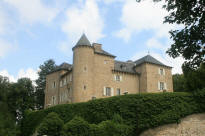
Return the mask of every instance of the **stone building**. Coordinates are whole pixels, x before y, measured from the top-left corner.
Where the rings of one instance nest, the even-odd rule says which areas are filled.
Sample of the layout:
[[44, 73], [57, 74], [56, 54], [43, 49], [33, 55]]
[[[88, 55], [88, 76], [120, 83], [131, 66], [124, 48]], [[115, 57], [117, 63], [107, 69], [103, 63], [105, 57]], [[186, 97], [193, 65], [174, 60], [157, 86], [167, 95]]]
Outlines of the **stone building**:
[[77, 43], [73, 48], [73, 64], [64, 63], [59, 66], [53, 71], [46, 76], [45, 103], [45, 108], [51, 106], [59, 104], [70, 103], [83, 102], [94, 99], [99, 98], [104, 98], [112, 96], [127, 94], [132, 94], [150, 92], [164, 92], [162, 91], [172, 92], [173, 90], [171, 67], [165, 65], [149, 55], [135, 61], [130, 61], [124, 62], [115, 60], [115, 56], [103, 50], [101, 44], [95, 43], [91, 44], [84, 33]]

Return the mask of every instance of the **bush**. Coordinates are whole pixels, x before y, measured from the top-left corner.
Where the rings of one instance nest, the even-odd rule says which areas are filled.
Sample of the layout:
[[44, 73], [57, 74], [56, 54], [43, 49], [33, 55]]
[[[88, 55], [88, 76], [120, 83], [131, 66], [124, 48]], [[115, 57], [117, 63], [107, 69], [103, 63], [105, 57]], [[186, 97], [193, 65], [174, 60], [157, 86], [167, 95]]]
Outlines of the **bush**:
[[75, 117], [70, 121], [64, 125], [62, 132], [62, 135], [65, 136], [90, 136], [89, 133], [89, 123], [85, 121], [85, 120], [80, 117], [76, 117], [78, 116]]
[[115, 114], [112, 120], [109, 120], [101, 122], [98, 127], [99, 131], [98, 133], [100, 134], [97, 136], [130, 136], [130, 134], [131, 134], [133, 130], [132, 130], [131, 126], [129, 126], [123, 123], [123, 120], [119, 115]]
[[[22, 132], [24, 132], [24, 136], [28, 136], [32, 134], [35, 130], [42, 120], [44, 116], [51, 112], [56, 112], [59, 116], [64, 122], [68, 122], [74, 118], [74, 116], [79, 116], [86, 120], [90, 124], [98, 124], [104, 121], [112, 120], [114, 113], [118, 114], [124, 119], [124, 124], [128, 125], [133, 127], [133, 134], [139, 133], [146, 129], [159, 126], [164, 124], [173, 123], [179, 122], [181, 118], [191, 114], [205, 111], [202, 107], [203, 103], [205, 105], [204, 98], [205, 100], [205, 95], [200, 95], [200, 97], [189, 93], [175, 92], [177, 93], [157, 93], [153, 94], [149, 93], [145, 94], [131, 94], [127, 95], [110, 97], [111, 98], [93, 100], [88, 102], [82, 103], [68, 104], [60, 105], [28, 114], [23, 121]], [[90, 128], [97, 130], [95, 125]], [[109, 125], [110, 121], [104, 124]]]
[[58, 114], [57, 114], [53, 112], [50, 113], [45, 117], [37, 130], [38, 135], [40, 136], [44, 135], [51, 136], [60, 136], [60, 133], [63, 126], [63, 121], [59, 118]]

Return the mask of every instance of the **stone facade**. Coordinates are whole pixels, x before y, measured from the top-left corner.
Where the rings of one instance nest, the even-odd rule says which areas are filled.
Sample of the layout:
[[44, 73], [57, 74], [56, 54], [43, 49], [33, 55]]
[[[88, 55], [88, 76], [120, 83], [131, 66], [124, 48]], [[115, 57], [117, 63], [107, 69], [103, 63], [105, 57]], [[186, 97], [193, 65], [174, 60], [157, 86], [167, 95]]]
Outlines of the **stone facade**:
[[179, 124], [171, 124], [165, 125], [152, 129], [150, 129], [142, 133], [140, 136], [205, 136], [205, 113], [201, 114], [195, 114], [188, 116], [185, 118], [183, 118]]
[[172, 81], [171, 67], [165, 65], [160, 62], [152, 57], [153, 56], [148, 55], [136, 61], [130, 61], [124, 62], [115, 60], [115, 56], [107, 52], [102, 49], [102, 45], [95, 43], [91, 45], [84, 34], [73, 48], [73, 65], [65, 63], [61, 65], [54, 71], [47, 75], [46, 79], [45, 102], [45, 108], [55, 105], [59, 104], [70, 103], [83, 102], [94, 99], [99, 98], [104, 98], [117, 95], [130, 94], [134, 94], [143, 92], [161, 92], [166, 91], [173, 92]]

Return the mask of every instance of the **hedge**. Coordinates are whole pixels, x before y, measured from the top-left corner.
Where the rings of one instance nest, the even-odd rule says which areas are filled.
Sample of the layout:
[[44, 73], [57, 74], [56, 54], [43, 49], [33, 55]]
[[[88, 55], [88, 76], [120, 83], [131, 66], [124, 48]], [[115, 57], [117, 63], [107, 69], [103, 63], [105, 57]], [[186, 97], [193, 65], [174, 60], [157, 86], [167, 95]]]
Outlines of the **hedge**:
[[22, 131], [24, 136], [29, 136], [33, 134], [38, 126], [46, 115], [51, 112], [56, 112], [65, 123], [69, 121], [75, 116], [79, 116], [86, 120], [88, 123], [97, 124], [103, 121], [110, 120], [114, 114], [118, 114], [125, 120], [127, 125], [131, 125], [134, 129], [133, 136], [137, 135], [141, 132], [147, 129], [159, 126], [164, 124], [173, 123], [179, 122], [181, 118], [194, 113], [199, 113], [205, 111], [204, 105], [205, 93], [205, 88], [203, 92], [193, 94], [187, 93], [178, 92], [174, 93], [155, 93], [135, 94], [131, 94], [127, 95], [110, 97], [110, 98], [92, 100], [87, 102], [81, 103], [70, 104], [58, 105], [47, 109], [34, 112], [27, 114], [23, 121], [22, 126]]

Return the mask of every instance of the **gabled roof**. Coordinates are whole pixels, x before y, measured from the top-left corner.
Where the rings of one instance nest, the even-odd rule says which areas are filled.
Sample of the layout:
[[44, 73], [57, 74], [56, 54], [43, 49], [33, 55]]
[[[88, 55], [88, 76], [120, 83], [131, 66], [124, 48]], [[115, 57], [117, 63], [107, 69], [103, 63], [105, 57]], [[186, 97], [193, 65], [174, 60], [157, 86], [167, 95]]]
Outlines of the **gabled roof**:
[[54, 70], [47, 74], [50, 74], [54, 72], [56, 72], [62, 70], [71, 71], [72, 69], [72, 65], [65, 62], [55, 68]]
[[133, 62], [137, 65], [139, 65], [143, 63], [149, 63], [163, 66], [169, 67], [171, 66], [168, 66], [162, 63], [153, 57], [149, 55], [145, 56]]
[[101, 49], [102, 50], [97, 50], [99, 51], [95, 50], [95, 53], [108, 56], [116, 58], [114, 57], [117, 57], [113, 55]]
[[131, 62], [127, 62], [117, 61], [115, 59], [114, 64], [114, 69], [112, 70], [116, 71], [129, 73], [134, 74], [138, 74], [135, 69], [135, 63]]
[[91, 46], [91, 44], [85, 34], [83, 32], [83, 34], [80, 38], [76, 45], [74, 46], [86, 45]]

